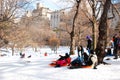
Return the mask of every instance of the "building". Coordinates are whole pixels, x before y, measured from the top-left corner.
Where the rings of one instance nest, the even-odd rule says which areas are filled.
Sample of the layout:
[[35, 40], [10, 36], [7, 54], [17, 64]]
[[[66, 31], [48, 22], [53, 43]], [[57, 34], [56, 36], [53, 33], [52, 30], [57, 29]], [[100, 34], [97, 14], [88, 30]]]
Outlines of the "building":
[[25, 26], [37, 28], [43, 28], [48, 27], [46, 28], [50, 27], [50, 19], [51, 13], [52, 11], [48, 8], [44, 7], [41, 3], [37, 3], [36, 6], [36, 8], [35, 9], [31, 11], [27, 11], [25, 15], [22, 16], [21, 21], [20, 23], [24, 25]]
[[50, 24], [51, 27], [54, 28], [58, 28], [59, 27], [60, 19], [60, 11], [55, 11], [51, 13]]
[[66, 21], [67, 23], [71, 21], [69, 20], [67, 21], [65, 20], [67, 15], [68, 15], [68, 12], [64, 10], [71, 8], [70, 6], [69, 8], [61, 9], [62, 10], [53, 11], [51, 14], [50, 22], [50, 26], [53, 28], [60, 28], [61, 24], [61, 23]]
[[32, 11], [27, 11], [25, 15], [23, 16], [26, 17], [32, 17], [30, 16], [34, 17], [41, 16], [43, 18], [51, 20], [50, 19], [51, 13], [52, 11], [48, 8], [44, 7], [41, 3], [37, 3], [36, 5], [36, 9], [35, 9]]
[[47, 17], [50, 21], [51, 12], [53, 12], [48, 8], [44, 7], [41, 3], [37, 3], [36, 6], [36, 10], [35, 8], [32, 12], [32, 16], [42, 16], [42, 17], [47, 19]]

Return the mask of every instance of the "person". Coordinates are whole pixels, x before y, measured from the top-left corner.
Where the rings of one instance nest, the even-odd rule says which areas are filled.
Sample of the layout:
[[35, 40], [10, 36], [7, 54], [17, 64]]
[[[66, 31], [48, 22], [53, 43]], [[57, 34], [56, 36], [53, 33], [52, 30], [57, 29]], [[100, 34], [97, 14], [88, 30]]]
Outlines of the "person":
[[86, 37], [87, 41], [87, 49], [90, 54], [90, 52], [92, 44], [92, 38], [89, 36]]
[[66, 59], [70, 57], [71, 56], [67, 53], [66, 52], [64, 58]]
[[26, 58], [31, 58], [31, 55], [30, 55]]
[[84, 59], [83, 57], [84, 61], [84, 64], [87, 65], [89, 56], [85, 51], [83, 54]]
[[47, 52], [46, 53], [45, 51], [44, 56], [47, 56]]
[[83, 64], [83, 63], [80, 58], [81, 57], [78, 57], [75, 59], [70, 63], [70, 68], [69, 66], [70, 69], [79, 68], [85, 68], [83, 67], [87, 66], [85, 67], [90, 66], [94, 69], [97, 69], [97, 63], [98, 61], [97, 56], [93, 50], [90, 50], [90, 55], [86, 55], [88, 54], [85, 52], [83, 53], [84, 57], [85, 64]]
[[25, 57], [25, 53], [24, 52], [21, 56], [21, 58], [24, 58]]
[[65, 56], [59, 55], [61, 57], [57, 60], [61, 60], [66, 59], [70, 57], [68, 53], [65, 53]]
[[106, 56], [112, 56], [112, 52], [110, 47], [107, 48]]
[[113, 40], [114, 46], [113, 51], [114, 59], [118, 59], [118, 54], [117, 56], [118, 52], [118, 48], [119, 48], [118, 44], [120, 40], [118, 36], [118, 34], [116, 34], [113, 36]]
[[19, 55], [22, 56], [22, 52], [21, 51]]
[[82, 45], [79, 45], [77, 49], [78, 53], [78, 55], [79, 57], [81, 52], [81, 55], [84, 51], [84, 50]]
[[118, 48], [117, 53], [115, 58], [117, 58], [117, 60], [119, 55], [120, 57], [120, 31], [117, 38]]
[[78, 53], [78, 56], [81, 60], [83, 62], [84, 55], [83, 57], [84, 50], [82, 45], [79, 45], [77, 49]]
[[65, 65], [69, 65], [71, 61], [71, 59], [68, 53], [65, 53], [65, 56], [59, 55], [60, 57], [56, 62], [56, 66], [54, 67], [60, 67]]
[[113, 56], [113, 51], [112, 50], [114, 46], [113, 41], [113, 39], [111, 39], [109, 43], [108, 42], [109, 46], [107, 46], [105, 50], [106, 54], [105, 56]]
[[80, 57], [78, 57], [72, 61], [69, 66], [70, 69], [77, 68], [81, 68], [82, 67], [82, 63]]
[[94, 50], [91, 50], [90, 53], [88, 60], [87, 65], [91, 65], [93, 69], [97, 69], [98, 60], [97, 57], [96, 52], [95, 54]]
[[92, 63], [92, 68], [95, 69], [97, 69], [98, 59], [97, 60], [97, 56], [98, 55], [94, 54], [93, 55], [91, 58], [93, 65]]

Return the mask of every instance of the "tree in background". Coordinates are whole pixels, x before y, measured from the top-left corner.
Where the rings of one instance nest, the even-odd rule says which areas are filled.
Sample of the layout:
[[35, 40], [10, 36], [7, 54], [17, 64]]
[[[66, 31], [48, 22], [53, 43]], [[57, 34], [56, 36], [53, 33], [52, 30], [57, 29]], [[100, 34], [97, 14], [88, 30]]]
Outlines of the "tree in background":
[[60, 43], [59, 39], [55, 37], [51, 37], [49, 40], [49, 45], [50, 47], [54, 52], [55, 53], [57, 54], [57, 50], [59, 47]]
[[6, 39], [7, 35], [8, 34], [9, 34], [10, 29], [13, 27], [15, 27], [17, 20], [21, 15], [23, 11], [23, 8], [26, 8], [24, 7], [30, 3], [26, 0], [0, 0], [0, 47], [4, 46], [4, 44], [8, 44], [10, 42]]
[[70, 44], [70, 55], [76, 54], [74, 53], [75, 47], [75, 30], [76, 24], [75, 26], [76, 19], [78, 15], [80, 5], [81, 1], [82, 0], [76, 0], [76, 4], [75, 7], [76, 5], [76, 10], [74, 15], [73, 18], [72, 27], [72, 31], [70, 33], [70, 41], [71, 39]]
[[99, 65], [101, 63], [103, 63], [103, 59], [105, 56], [105, 52], [107, 40], [107, 32], [108, 26], [107, 21], [108, 17], [107, 13], [108, 15], [108, 11], [110, 8], [111, 3], [112, 5], [111, 0], [106, 0], [104, 4], [103, 12], [101, 18], [100, 17], [99, 31], [98, 43], [97, 44], [96, 53], [98, 57], [98, 61]]
[[44, 45], [48, 45], [48, 41], [49, 37], [54, 36], [52, 35], [56, 35], [52, 30], [50, 27], [50, 22], [48, 18], [46, 17], [48, 16], [44, 16], [44, 18], [42, 14], [41, 16], [42, 11], [41, 7], [42, 8], [41, 6], [40, 9], [35, 9], [29, 14], [32, 14], [28, 16], [27, 13], [28, 15], [28, 10], [27, 12], [21, 19], [20, 23], [18, 24], [23, 25], [20, 27], [26, 27], [27, 30], [26, 31], [30, 34], [32, 41], [38, 45], [39, 47]]
[[16, 27], [18, 28], [14, 27], [16, 28], [12, 28], [12, 32], [10, 29], [10, 32], [7, 37], [7, 39], [9, 42], [7, 46], [11, 48], [12, 51], [12, 55], [14, 55], [14, 50], [15, 48], [19, 48], [21, 50], [26, 47], [29, 46], [33, 45], [32, 44], [31, 45], [32, 41], [29, 34], [28, 33], [25, 28], [21, 27]]

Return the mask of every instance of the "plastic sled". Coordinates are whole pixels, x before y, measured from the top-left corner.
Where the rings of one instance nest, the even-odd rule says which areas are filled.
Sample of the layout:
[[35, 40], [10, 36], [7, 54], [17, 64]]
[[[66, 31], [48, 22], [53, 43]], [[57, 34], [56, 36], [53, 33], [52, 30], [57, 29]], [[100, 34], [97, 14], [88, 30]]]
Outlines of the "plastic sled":
[[72, 69], [83, 68], [92, 68], [92, 66], [84, 65], [80, 66], [69, 66], [68, 69]]
[[59, 67], [68, 66], [70, 64], [71, 60], [71, 58], [67, 58], [67, 59], [60, 60], [52, 61], [52, 63], [48, 64], [52, 67]]

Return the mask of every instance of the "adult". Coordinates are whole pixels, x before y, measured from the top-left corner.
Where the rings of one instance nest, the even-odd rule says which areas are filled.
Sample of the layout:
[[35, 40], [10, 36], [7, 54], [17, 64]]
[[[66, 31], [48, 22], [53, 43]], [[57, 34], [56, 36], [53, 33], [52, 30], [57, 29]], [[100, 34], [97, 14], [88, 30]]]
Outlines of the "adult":
[[56, 62], [56, 66], [54, 67], [59, 67], [69, 65], [71, 61], [71, 59], [68, 53], [65, 53], [65, 56], [59, 55], [60, 57]]
[[83, 46], [79, 45], [77, 48], [79, 58], [83, 53], [84, 51]]
[[91, 48], [92, 44], [92, 39], [89, 35], [86, 37], [87, 41], [87, 49], [90, 54], [90, 51], [92, 47]]
[[118, 55], [118, 51], [119, 45], [118, 47], [119, 39], [118, 34], [115, 34], [113, 37], [113, 41], [114, 45], [113, 54], [115, 56], [114, 59], [117, 59], [118, 57], [117, 53]]
[[95, 54], [94, 50], [91, 50], [90, 53], [88, 60], [87, 65], [91, 65], [93, 69], [97, 69], [98, 60], [97, 57], [96, 52]]

